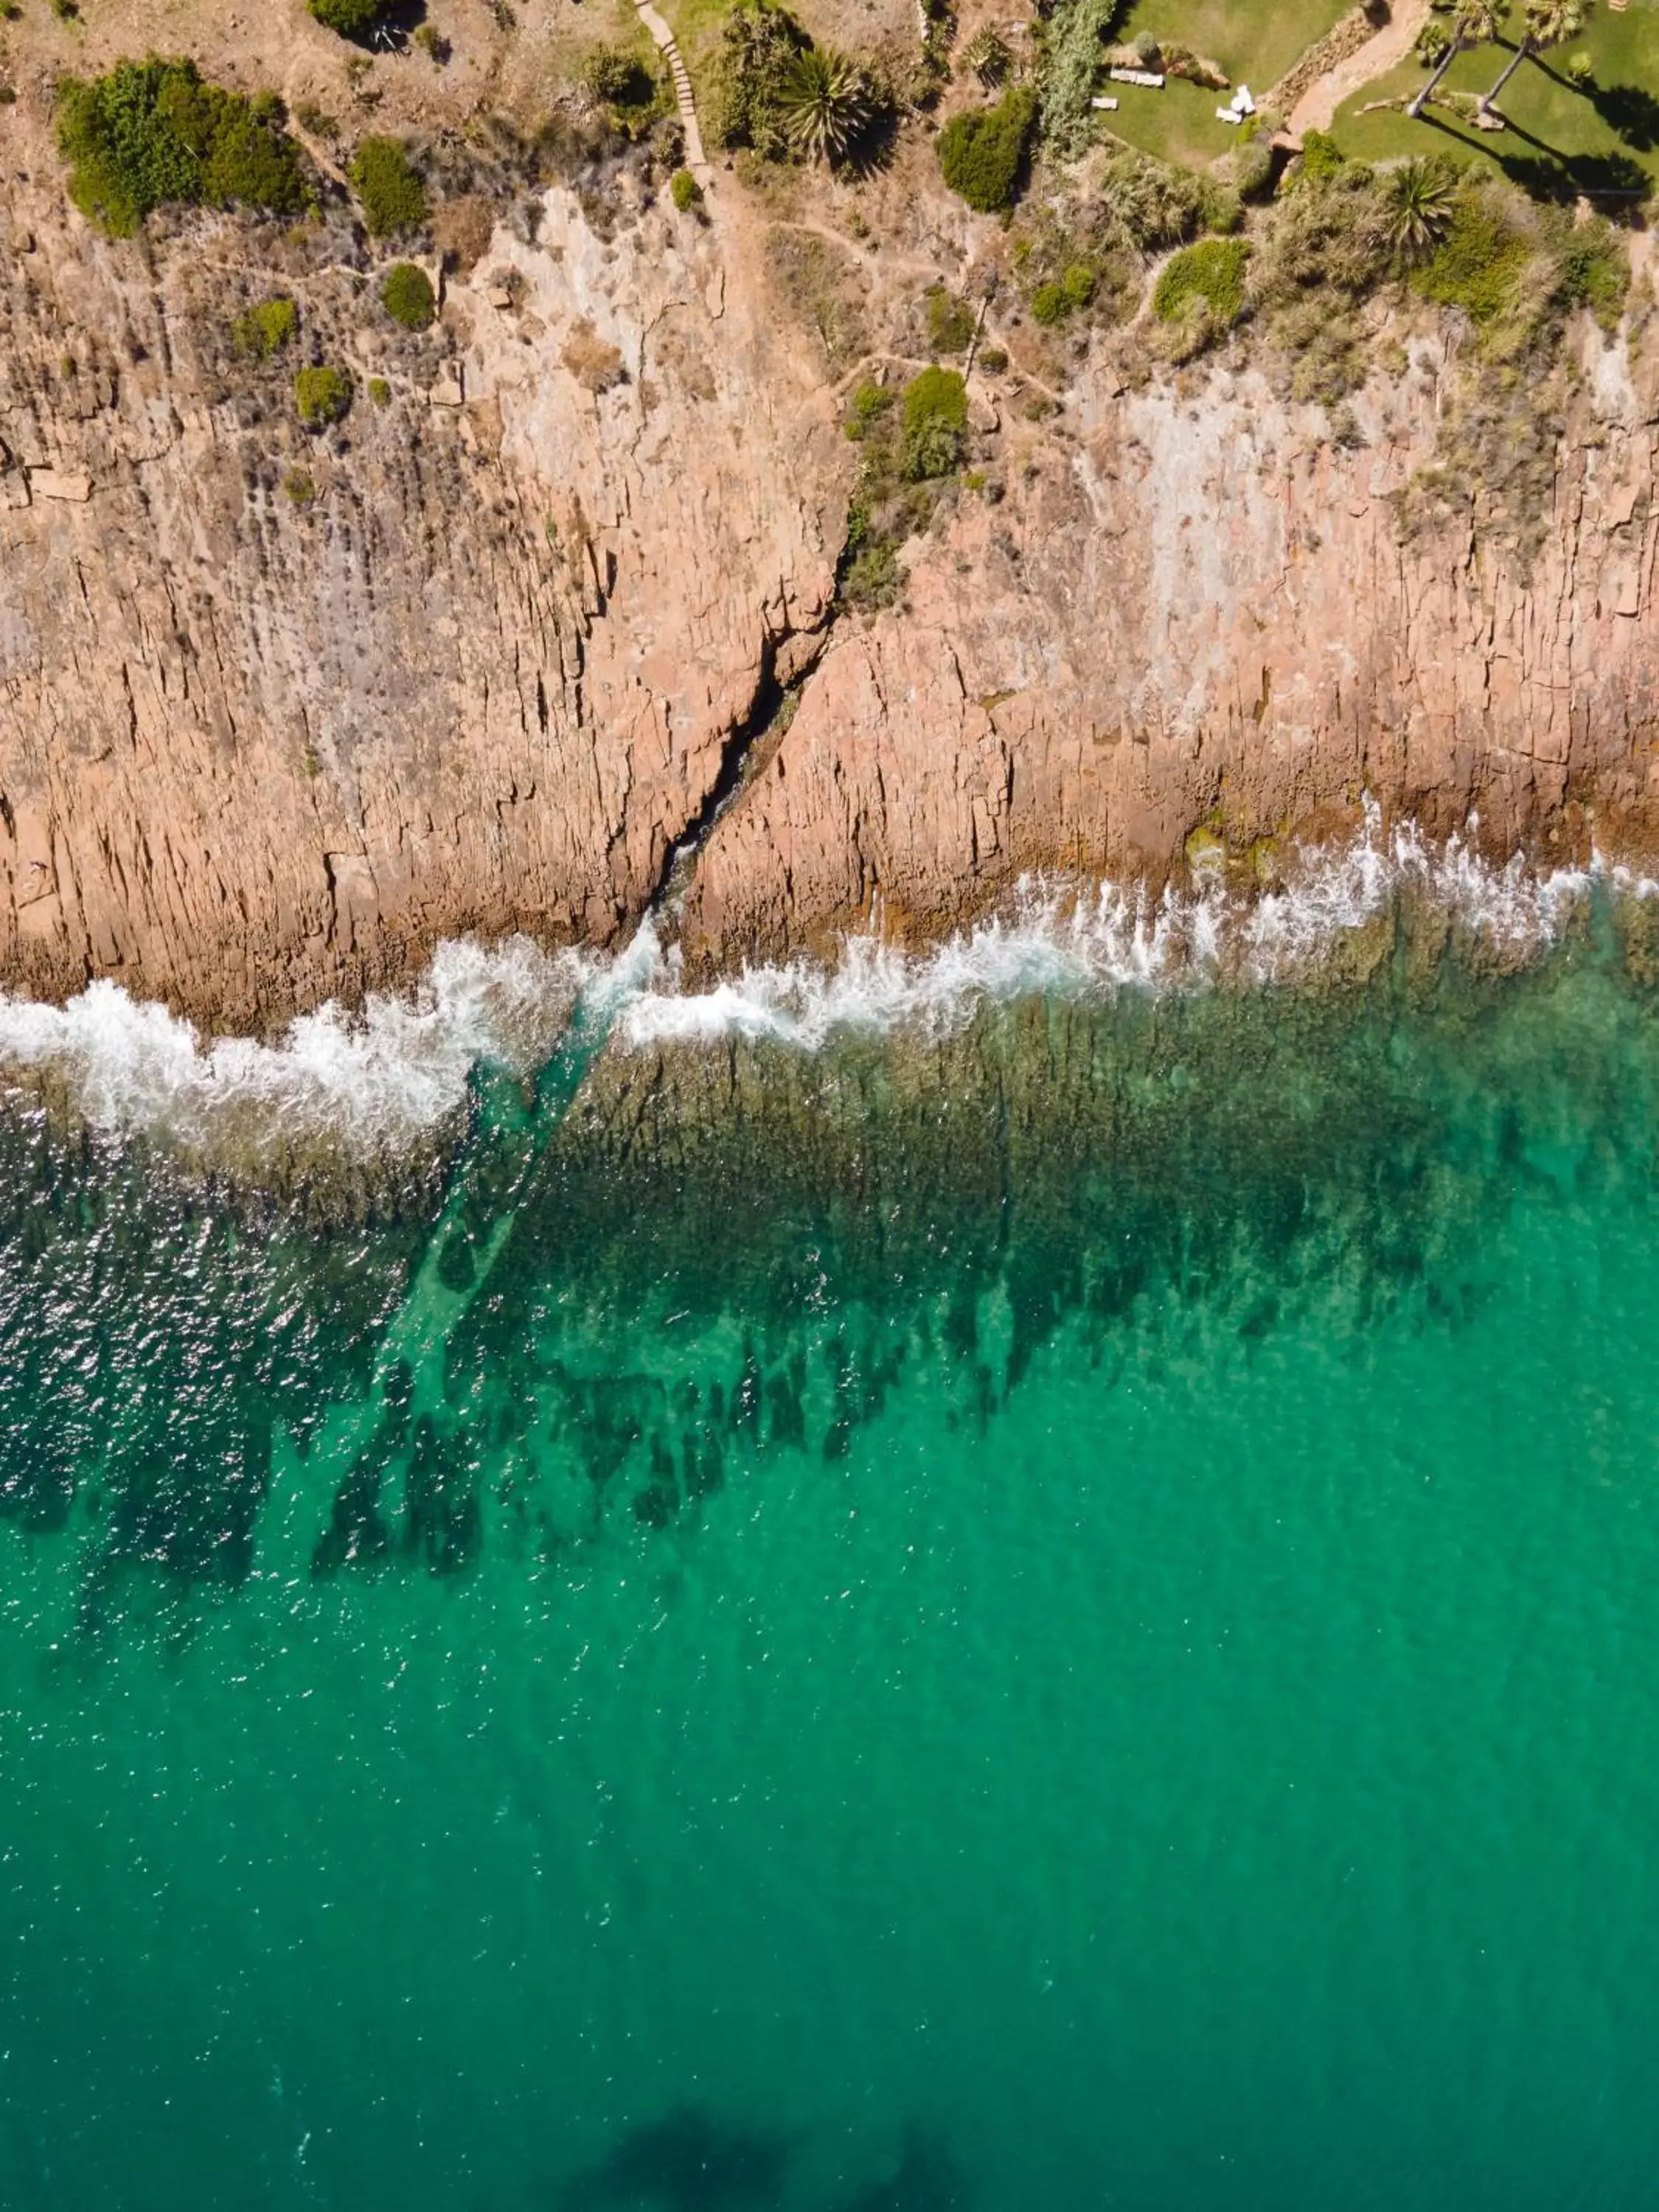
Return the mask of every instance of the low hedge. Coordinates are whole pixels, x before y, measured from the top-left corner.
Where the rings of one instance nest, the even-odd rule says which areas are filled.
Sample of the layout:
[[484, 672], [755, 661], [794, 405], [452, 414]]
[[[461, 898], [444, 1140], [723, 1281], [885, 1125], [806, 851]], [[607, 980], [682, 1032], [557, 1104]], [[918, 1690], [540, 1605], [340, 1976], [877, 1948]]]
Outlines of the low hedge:
[[1161, 273], [1153, 295], [1153, 310], [1162, 320], [1178, 321], [1198, 302], [1204, 303], [1223, 325], [1235, 322], [1244, 307], [1245, 272], [1251, 247], [1243, 237], [1207, 239], [1176, 252]]
[[59, 149], [70, 165], [70, 197], [87, 218], [111, 236], [131, 236], [152, 211], [166, 204], [243, 206], [288, 216], [301, 211], [305, 198], [298, 148], [285, 131], [283, 103], [272, 94], [252, 100], [204, 81], [193, 62], [152, 58], [143, 63], [123, 62], [96, 80], [64, 79], [58, 90], [57, 124]]
[[315, 366], [301, 370], [295, 377], [295, 392], [296, 408], [301, 422], [309, 429], [324, 429], [344, 418], [350, 408], [354, 393], [353, 381], [348, 371], [331, 366]]
[[424, 188], [399, 139], [386, 137], [370, 137], [360, 143], [349, 174], [360, 198], [368, 230], [378, 238], [422, 227], [428, 218], [428, 204]]
[[1018, 196], [1025, 154], [1036, 115], [1036, 95], [1029, 87], [1014, 87], [993, 107], [957, 115], [942, 130], [937, 146], [945, 183], [978, 212], [998, 213], [1011, 208]]
[[429, 327], [435, 315], [436, 301], [434, 288], [424, 270], [411, 263], [398, 263], [387, 272], [380, 289], [381, 303], [392, 318], [410, 331], [421, 331]]

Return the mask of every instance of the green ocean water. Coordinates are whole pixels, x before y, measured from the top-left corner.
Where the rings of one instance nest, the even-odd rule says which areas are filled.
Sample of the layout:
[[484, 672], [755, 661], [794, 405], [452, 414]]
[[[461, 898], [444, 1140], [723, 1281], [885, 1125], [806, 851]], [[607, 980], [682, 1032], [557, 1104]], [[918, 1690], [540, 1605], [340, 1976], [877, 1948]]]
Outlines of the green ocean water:
[[1659, 1021], [1643, 949], [1604, 908], [1511, 975], [1406, 939], [1340, 984], [993, 1006], [948, 1036], [846, 1039], [815, 1056], [737, 1042], [629, 1055], [550, 1070], [542, 1100], [483, 1072], [447, 1195], [343, 1210], [238, 1187], [18, 1100], [0, 1124], [0, 2191], [7, 2212], [208, 2212], [208, 2208], [1594, 2208], [1647, 2205], [1659, 2170]]

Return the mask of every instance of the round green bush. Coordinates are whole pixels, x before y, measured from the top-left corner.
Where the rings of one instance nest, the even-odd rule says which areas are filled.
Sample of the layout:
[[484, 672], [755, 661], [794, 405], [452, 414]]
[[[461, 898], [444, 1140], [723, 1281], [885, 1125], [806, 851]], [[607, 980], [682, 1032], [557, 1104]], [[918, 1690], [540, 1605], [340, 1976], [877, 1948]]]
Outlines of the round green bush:
[[425, 331], [434, 320], [436, 307], [435, 294], [424, 270], [411, 263], [399, 263], [388, 271], [380, 289], [380, 301], [392, 319], [410, 331]]
[[112, 236], [131, 236], [152, 210], [167, 204], [228, 206], [240, 204], [280, 214], [297, 214], [305, 199], [297, 148], [285, 133], [281, 101], [266, 99], [253, 102], [204, 80], [193, 63], [152, 58], [142, 64], [121, 62], [101, 79], [61, 79], [57, 94], [57, 127], [60, 149], [70, 165], [70, 196], [82, 214]]
[[309, 12], [320, 23], [345, 38], [361, 38], [368, 35], [386, 11], [386, 0], [308, 0]]
[[1031, 312], [1035, 319], [1045, 327], [1052, 327], [1060, 323], [1070, 311], [1072, 305], [1060, 283], [1047, 282], [1036, 288], [1031, 298]]
[[233, 344], [237, 353], [246, 358], [262, 360], [269, 358], [293, 340], [298, 331], [298, 312], [295, 301], [286, 297], [277, 295], [246, 310], [232, 323]]
[[1243, 307], [1245, 270], [1249, 252], [1249, 241], [1241, 238], [1209, 239], [1176, 252], [1161, 273], [1153, 294], [1153, 309], [1162, 320], [1179, 321], [1196, 302], [1204, 301], [1224, 325], [1235, 321]]
[[958, 371], [933, 367], [925, 369], [905, 387], [903, 398], [903, 426], [900, 457], [901, 475], [908, 482], [919, 483], [951, 474], [959, 462], [967, 422], [966, 383]]
[[295, 392], [296, 408], [301, 421], [308, 429], [324, 429], [343, 419], [349, 410], [355, 389], [349, 373], [331, 365], [302, 368], [295, 377]]
[[691, 171], [682, 169], [675, 173], [671, 181], [670, 189], [673, 206], [682, 213], [690, 212], [702, 199], [702, 190]]
[[372, 235], [380, 237], [422, 226], [427, 219], [428, 205], [421, 179], [410, 165], [402, 143], [396, 138], [373, 136], [361, 142], [349, 173], [362, 206], [366, 225]]
[[993, 108], [957, 115], [945, 127], [937, 143], [944, 181], [978, 212], [998, 213], [1011, 208], [1017, 195], [1028, 141], [1036, 119], [1036, 97], [1029, 86], [1012, 88]]

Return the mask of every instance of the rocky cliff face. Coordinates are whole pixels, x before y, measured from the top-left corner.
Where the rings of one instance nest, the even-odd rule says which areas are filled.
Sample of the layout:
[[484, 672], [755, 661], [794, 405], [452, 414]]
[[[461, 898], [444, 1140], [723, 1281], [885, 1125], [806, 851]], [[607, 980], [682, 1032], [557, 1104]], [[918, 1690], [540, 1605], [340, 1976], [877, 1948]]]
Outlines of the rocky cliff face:
[[[58, 211], [54, 179], [10, 188], [0, 356], [0, 970], [13, 988], [56, 994], [100, 972], [233, 1025], [258, 1023], [406, 970], [440, 934], [513, 928], [604, 941], [641, 911], [719, 781], [729, 743], [791, 639], [823, 621], [839, 541], [836, 434], [741, 285], [728, 283], [717, 234], [623, 203], [611, 240], [595, 234], [568, 194], [551, 196], [534, 247], [504, 230], [447, 304], [444, 342], [402, 340], [350, 270], [261, 229], [196, 224], [173, 241], [108, 245]], [[260, 371], [231, 357], [228, 325], [239, 306], [277, 291], [300, 301], [302, 350]], [[292, 371], [305, 356], [350, 363], [357, 397], [339, 431], [310, 439], [294, 419]]]
[[1471, 531], [1403, 533], [1398, 496], [1432, 460], [1442, 365], [1425, 344], [1404, 384], [1370, 389], [1355, 412], [1361, 444], [1334, 445], [1322, 410], [1283, 407], [1255, 377], [1213, 380], [1194, 397], [1084, 390], [1073, 436], [1013, 462], [1001, 504], [967, 501], [912, 573], [908, 611], [837, 633], [769, 771], [718, 826], [702, 857], [688, 921], [693, 941], [715, 957], [750, 942], [769, 951], [882, 905], [890, 926], [935, 932], [1024, 870], [1042, 866], [1161, 878], [1200, 823], [1270, 868], [1285, 839], [1347, 830], [1365, 792], [1436, 833], [1462, 829], [1473, 811], [1491, 852], [1651, 849], [1659, 822], [1659, 631], [1655, 604], [1659, 399], [1632, 380], [1626, 350], [1590, 337], [1574, 434], [1562, 446], [1541, 546], [1525, 556]]
[[[441, 934], [513, 928], [605, 941], [644, 910], [679, 840], [712, 815], [778, 685], [805, 675], [793, 722], [765, 740], [702, 848], [684, 913], [689, 945], [710, 962], [818, 942], [872, 910], [920, 933], [947, 927], [1034, 866], [1163, 872], [1206, 820], [1271, 866], [1274, 842], [1346, 824], [1364, 790], [1441, 830], [1477, 808], [1491, 844], [1581, 847], [1655, 844], [1659, 692], [1653, 370], [1593, 337], [1540, 548], [1524, 559], [1480, 530], [1401, 536], [1395, 496], [1431, 457], [1442, 365], [1433, 354], [1355, 410], [1361, 442], [1335, 445], [1322, 411], [1285, 407], [1251, 377], [1125, 393], [1085, 374], [1057, 426], [1000, 419], [994, 386], [978, 396], [989, 494], [963, 493], [910, 556], [905, 604], [872, 620], [829, 618], [853, 457], [838, 428], [840, 402], [776, 313], [759, 240], [728, 210], [705, 229], [618, 190], [601, 237], [568, 193], [546, 194], [534, 240], [504, 226], [449, 296], [438, 338], [395, 339], [340, 247], [222, 222], [126, 246], [93, 239], [46, 168], [7, 180], [0, 338], [0, 980], [54, 994], [101, 972], [228, 1025], [256, 1025], [407, 971]], [[237, 307], [279, 289], [300, 300], [305, 352], [351, 364], [358, 396], [339, 431], [308, 439], [292, 417], [290, 360], [258, 371], [231, 357], [227, 325]]]

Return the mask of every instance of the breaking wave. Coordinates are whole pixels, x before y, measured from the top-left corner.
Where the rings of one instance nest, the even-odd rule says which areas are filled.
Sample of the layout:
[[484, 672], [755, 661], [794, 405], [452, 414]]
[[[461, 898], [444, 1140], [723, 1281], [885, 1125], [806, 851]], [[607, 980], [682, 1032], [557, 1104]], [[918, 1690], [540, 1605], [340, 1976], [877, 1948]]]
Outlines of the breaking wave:
[[702, 991], [680, 991], [672, 951], [653, 988], [625, 1001], [616, 1030], [624, 1048], [739, 1037], [817, 1050], [838, 1035], [954, 1027], [984, 1003], [1037, 994], [1106, 997], [1121, 989], [1190, 988], [1225, 981], [1256, 986], [1308, 973], [1351, 933], [1409, 896], [1513, 962], [1547, 946], [1598, 884], [1620, 896], [1652, 896], [1659, 884], [1601, 862], [1539, 874], [1518, 856], [1500, 869], [1482, 860], [1468, 838], [1431, 848], [1409, 823], [1384, 837], [1379, 809], [1368, 805], [1361, 830], [1348, 846], [1304, 853], [1285, 887], [1250, 894], [1231, 884], [1219, 862], [1196, 861], [1192, 887], [1153, 896], [1141, 885], [1024, 883], [1009, 915], [986, 921], [923, 954], [905, 954], [871, 934], [847, 939], [833, 967], [805, 962], [744, 969], [738, 977]]
[[0, 996], [0, 1073], [51, 1078], [90, 1127], [106, 1133], [161, 1133], [187, 1144], [204, 1141], [228, 1122], [274, 1150], [292, 1139], [332, 1135], [356, 1146], [410, 1143], [440, 1127], [464, 1104], [470, 1071], [483, 1062], [528, 1073], [549, 1056], [599, 963], [571, 953], [550, 955], [518, 937], [490, 951], [465, 940], [441, 945], [421, 985], [409, 994], [372, 994], [357, 1017], [331, 1004], [295, 1021], [279, 1042], [203, 1038], [192, 1024], [106, 981], [96, 981], [61, 1008]]
[[1463, 838], [1431, 848], [1408, 823], [1385, 836], [1376, 809], [1348, 846], [1304, 854], [1285, 887], [1249, 895], [1200, 859], [1186, 890], [1032, 882], [1022, 885], [1010, 909], [921, 954], [900, 951], [872, 933], [847, 938], [836, 961], [751, 967], [707, 989], [686, 988], [678, 946], [664, 947], [650, 919], [621, 954], [547, 953], [520, 937], [489, 950], [465, 940], [441, 945], [421, 986], [407, 994], [374, 994], [358, 1016], [331, 1005], [296, 1020], [279, 1042], [204, 1039], [191, 1024], [103, 981], [59, 1008], [0, 995], [0, 1077], [51, 1085], [90, 1127], [106, 1134], [148, 1133], [212, 1150], [230, 1131], [243, 1158], [331, 1138], [356, 1149], [393, 1152], [439, 1131], [464, 1107], [471, 1073], [483, 1064], [528, 1076], [550, 1059], [578, 1006], [623, 1050], [737, 1038], [817, 1050], [838, 1036], [957, 1026], [984, 1003], [1037, 994], [1107, 998], [1115, 991], [1282, 981], [1304, 971], [1407, 894], [1514, 960], [1542, 950], [1598, 885], [1619, 896], [1654, 896], [1659, 884], [1600, 862], [1540, 874], [1519, 859], [1495, 869]]

